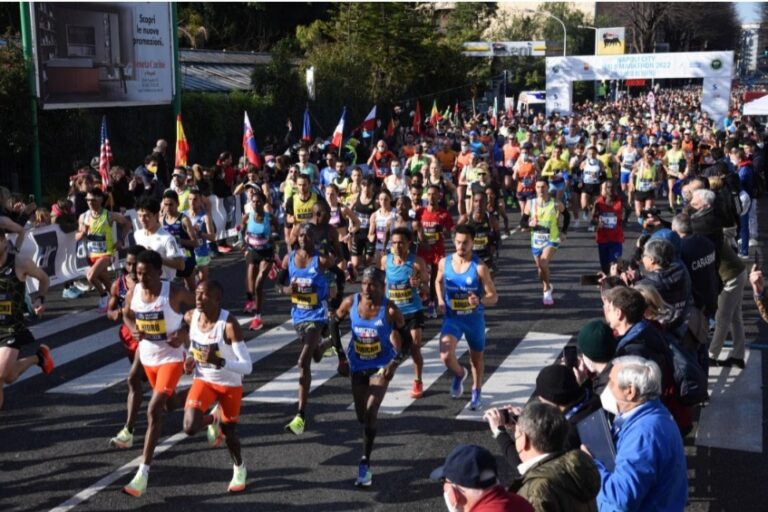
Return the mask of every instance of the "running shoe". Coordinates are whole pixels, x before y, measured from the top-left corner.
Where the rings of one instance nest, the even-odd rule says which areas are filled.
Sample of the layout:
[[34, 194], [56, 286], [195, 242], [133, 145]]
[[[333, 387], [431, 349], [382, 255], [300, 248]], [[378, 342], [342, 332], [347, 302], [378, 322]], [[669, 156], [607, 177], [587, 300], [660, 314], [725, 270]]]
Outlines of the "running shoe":
[[582, 212], [581, 215], [581, 221], [586, 222], [589, 220], [586, 212]]
[[296, 415], [285, 427], [285, 430], [291, 432], [297, 436], [303, 434], [305, 427], [305, 421], [300, 415]]
[[513, 198], [510, 194], [506, 199], [506, 206], [511, 207], [512, 207], [513, 203]]
[[249, 325], [249, 329], [253, 331], [257, 331], [263, 328], [263, 322], [260, 315], [255, 315], [250, 324]]
[[130, 495], [134, 497], [140, 497], [146, 490], [148, 478], [140, 473], [137, 473], [128, 485], [123, 488], [123, 492]]
[[426, 311], [426, 315], [428, 318], [435, 319], [437, 318], [437, 311], [436, 306], [433, 304], [428, 307]]
[[576, 218], [573, 223], [572, 227], [575, 228], [579, 228], [581, 224], [581, 222], [579, 218]]
[[93, 290], [93, 287], [86, 281], [75, 281], [71, 284], [81, 292], [85, 293], [86, 292]]
[[240, 492], [245, 489], [245, 485], [247, 473], [246, 468], [244, 464], [240, 466], [233, 465], [233, 475], [232, 479], [229, 484], [228, 488], [228, 492]]
[[550, 288], [550, 289], [544, 292], [543, 295], [543, 305], [546, 306], [553, 306], [554, 302], [552, 294], [552, 288]]
[[749, 238], [748, 246], [751, 247], [757, 247], [759, 244], [758, 240], [751, 238], [750, 240]]
[[133, 435], [125, 426], [116, 436], [110, 439], [109, 445], [121, 449], [128, 449], [132, 447], [133, 443]]
[[349, 365], [348, 360], [346, 358], [339, 360], [337, 367], [337, 371], [340, 376], [345, 377], [349, 377], [350, 373]]
[[354, 485], [358, 487], [369, 487], [372, 483], [372, 473], [370, 470], [369, 464], [367, 462], [361, 461], [358, 467], [358, 475]]
[[79, 291], [75, 286], [71, 286], [66, 288], [62, 292], [62, 297], [65, 299], [75, 299], [80, 298], [83, 292]]
[[50, 353], [50, 350], [48, 346], [42, 343], [38, 348], [36, 353], [39, 359], [39, 363], [38, 364], [41, 368], [44, 374], [49, 375], [51, 374], [55, 366], [54, 361]]
[[105, 296], [100, 297], [98, 309], [98, 312], [103, 314], [107, 312], [108, 303], [109, 299], [108, 295], [103, 295]]
[[420, 380], [414, 380], [412, 386], [410, 394], [410, 398], [418, 399], [423, 397], [423, 382]]
[[738, 257], [743, 260], [747, 260], [751, 258], [750, 257], [748, 253], [746, 254], [740, 253], [739, 252]]
[[213, 417], [213, 422], [207, 428], [207, 439], [211, 447], [215, 448], [221, 445], [224, 439], [224, 436], [220, 426], [221, 416], [221, 410], [219, 406], [217, 406], [210, 412]]
[[461, 397], [463, 393], [463, 385], [469, 373], [466, 368], [462, 368], [463, 372], [462, 376], [458, 376], [454, 375], [453, 380], [451, 387], [450, 392], [452, 398], [457, 399]]
[[332, 345], [326, 349], [323, 353], [323, 357], [329, 357], [335, 355], [337, 355], [337, 351], [335, 347]]
[[243, 311], [246, 313], [252, 313], [255, 309], [255, 301], [253, 300], [247, 300], [244, 306]]
[[471, 399], [469, 408], [474, 411], [480, 409], [482, 405], [482, 395], [480, 389], [472, 389], [471, 395]]

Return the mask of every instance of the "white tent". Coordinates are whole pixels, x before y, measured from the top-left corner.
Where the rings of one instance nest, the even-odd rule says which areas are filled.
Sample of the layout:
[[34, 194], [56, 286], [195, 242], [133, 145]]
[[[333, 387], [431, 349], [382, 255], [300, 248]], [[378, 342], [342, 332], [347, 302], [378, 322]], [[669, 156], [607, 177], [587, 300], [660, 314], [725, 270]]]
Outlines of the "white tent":
[[768, 115], [768, 95], [766, 95], [743, 104], [743, 110], [742, 114], [744, 115], [761, 116]]

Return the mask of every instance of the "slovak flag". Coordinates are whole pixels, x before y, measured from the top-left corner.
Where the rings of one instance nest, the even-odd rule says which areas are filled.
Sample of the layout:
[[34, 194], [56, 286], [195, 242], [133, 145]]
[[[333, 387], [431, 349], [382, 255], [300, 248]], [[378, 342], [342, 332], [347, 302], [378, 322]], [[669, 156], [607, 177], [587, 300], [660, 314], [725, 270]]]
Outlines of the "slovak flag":
[[109, 169], [112, 158], [111, 146], [109, 140], [107, 132], [106, 116], [103, 115], [101, 127], [101, 139], [99, 163], [99, 171], [104, 189], [109, 185]]
[[304, 114], [303, 122], [302, 141], [311, 141], [312, 137], [311, 136], [311, 131], [309, 111], [306, 107]]
[[260, 169], [262, 164], [261, 157], [256, 142], [248, 115], [246, 110], [244, 117], [244, 123], [243, 146], [244, 153], [249, 163]]
[[371, 132], [375, 129], [376, 125], [376, 105], [374, 105], [372, 109], [367, 116], [363, 122], [361, 128], [366, 131]]
[[332, 139], [331, 143], [337, 148], [341, 148], [341, 145], [343, 141], [343, 135], [346, 113], [346, 107], [344, 107], [342, 112], [341, 117], [333, 133]]

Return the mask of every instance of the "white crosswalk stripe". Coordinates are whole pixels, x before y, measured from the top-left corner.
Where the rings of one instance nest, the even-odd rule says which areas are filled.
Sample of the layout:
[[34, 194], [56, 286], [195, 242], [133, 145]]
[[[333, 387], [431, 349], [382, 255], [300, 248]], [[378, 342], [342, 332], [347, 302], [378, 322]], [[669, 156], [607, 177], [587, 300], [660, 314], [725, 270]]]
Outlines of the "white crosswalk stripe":
[[543, 367], [554, 363], [559, 354], [571, 336], [549, 333], [529, 332], [514, 350], [492, 374], [482, 386], [483, 407], [475, 411], [469, 410], [469, 402], [456, 418], [462, 420], [483, 421], [482, 417], [485, 409], [504, 406], [508, 404], [523, 406], [534, 392], [536, 376]]

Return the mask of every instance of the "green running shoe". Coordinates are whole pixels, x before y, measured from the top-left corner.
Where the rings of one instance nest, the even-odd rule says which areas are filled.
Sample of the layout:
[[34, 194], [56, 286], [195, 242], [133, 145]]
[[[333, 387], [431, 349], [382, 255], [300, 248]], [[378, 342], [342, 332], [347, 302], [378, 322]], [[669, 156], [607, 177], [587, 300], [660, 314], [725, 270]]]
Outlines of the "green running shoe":
[[244, 464], [240, 466], [233, 466], [233, 475], [232, 479], [229, 484], [228, 488], [228, 492], [240, 492], [245, 489], [245, 485], [247, 473], [246, 469]]
[[305, 426], [305, 421], [300, 415], [296, 415], [291, 422], [286, 425], [285, 430], [293, 433], [296, 435], [300, 435], [304, 432]]
[[125, 426], [116, 436], [110, 439], [109, 445], [121, 449], [128, 449], [132, 447], [133, 443], [133, 435]]
[[221, 445], [224, 439], [223, 433], [220, 424], [220, 408], [217, 406], [213, 412], [212, 410], [212, 415], [214, 419], [212, 423], [207, 427], [207, 439], [211, 447], [215, 448]]
[[146, 490], [148, 478], [140, 473], [137, 473], [128, 485], [123, 488], [123, 492], [130, 495], [134, 497], [140, 497]]

